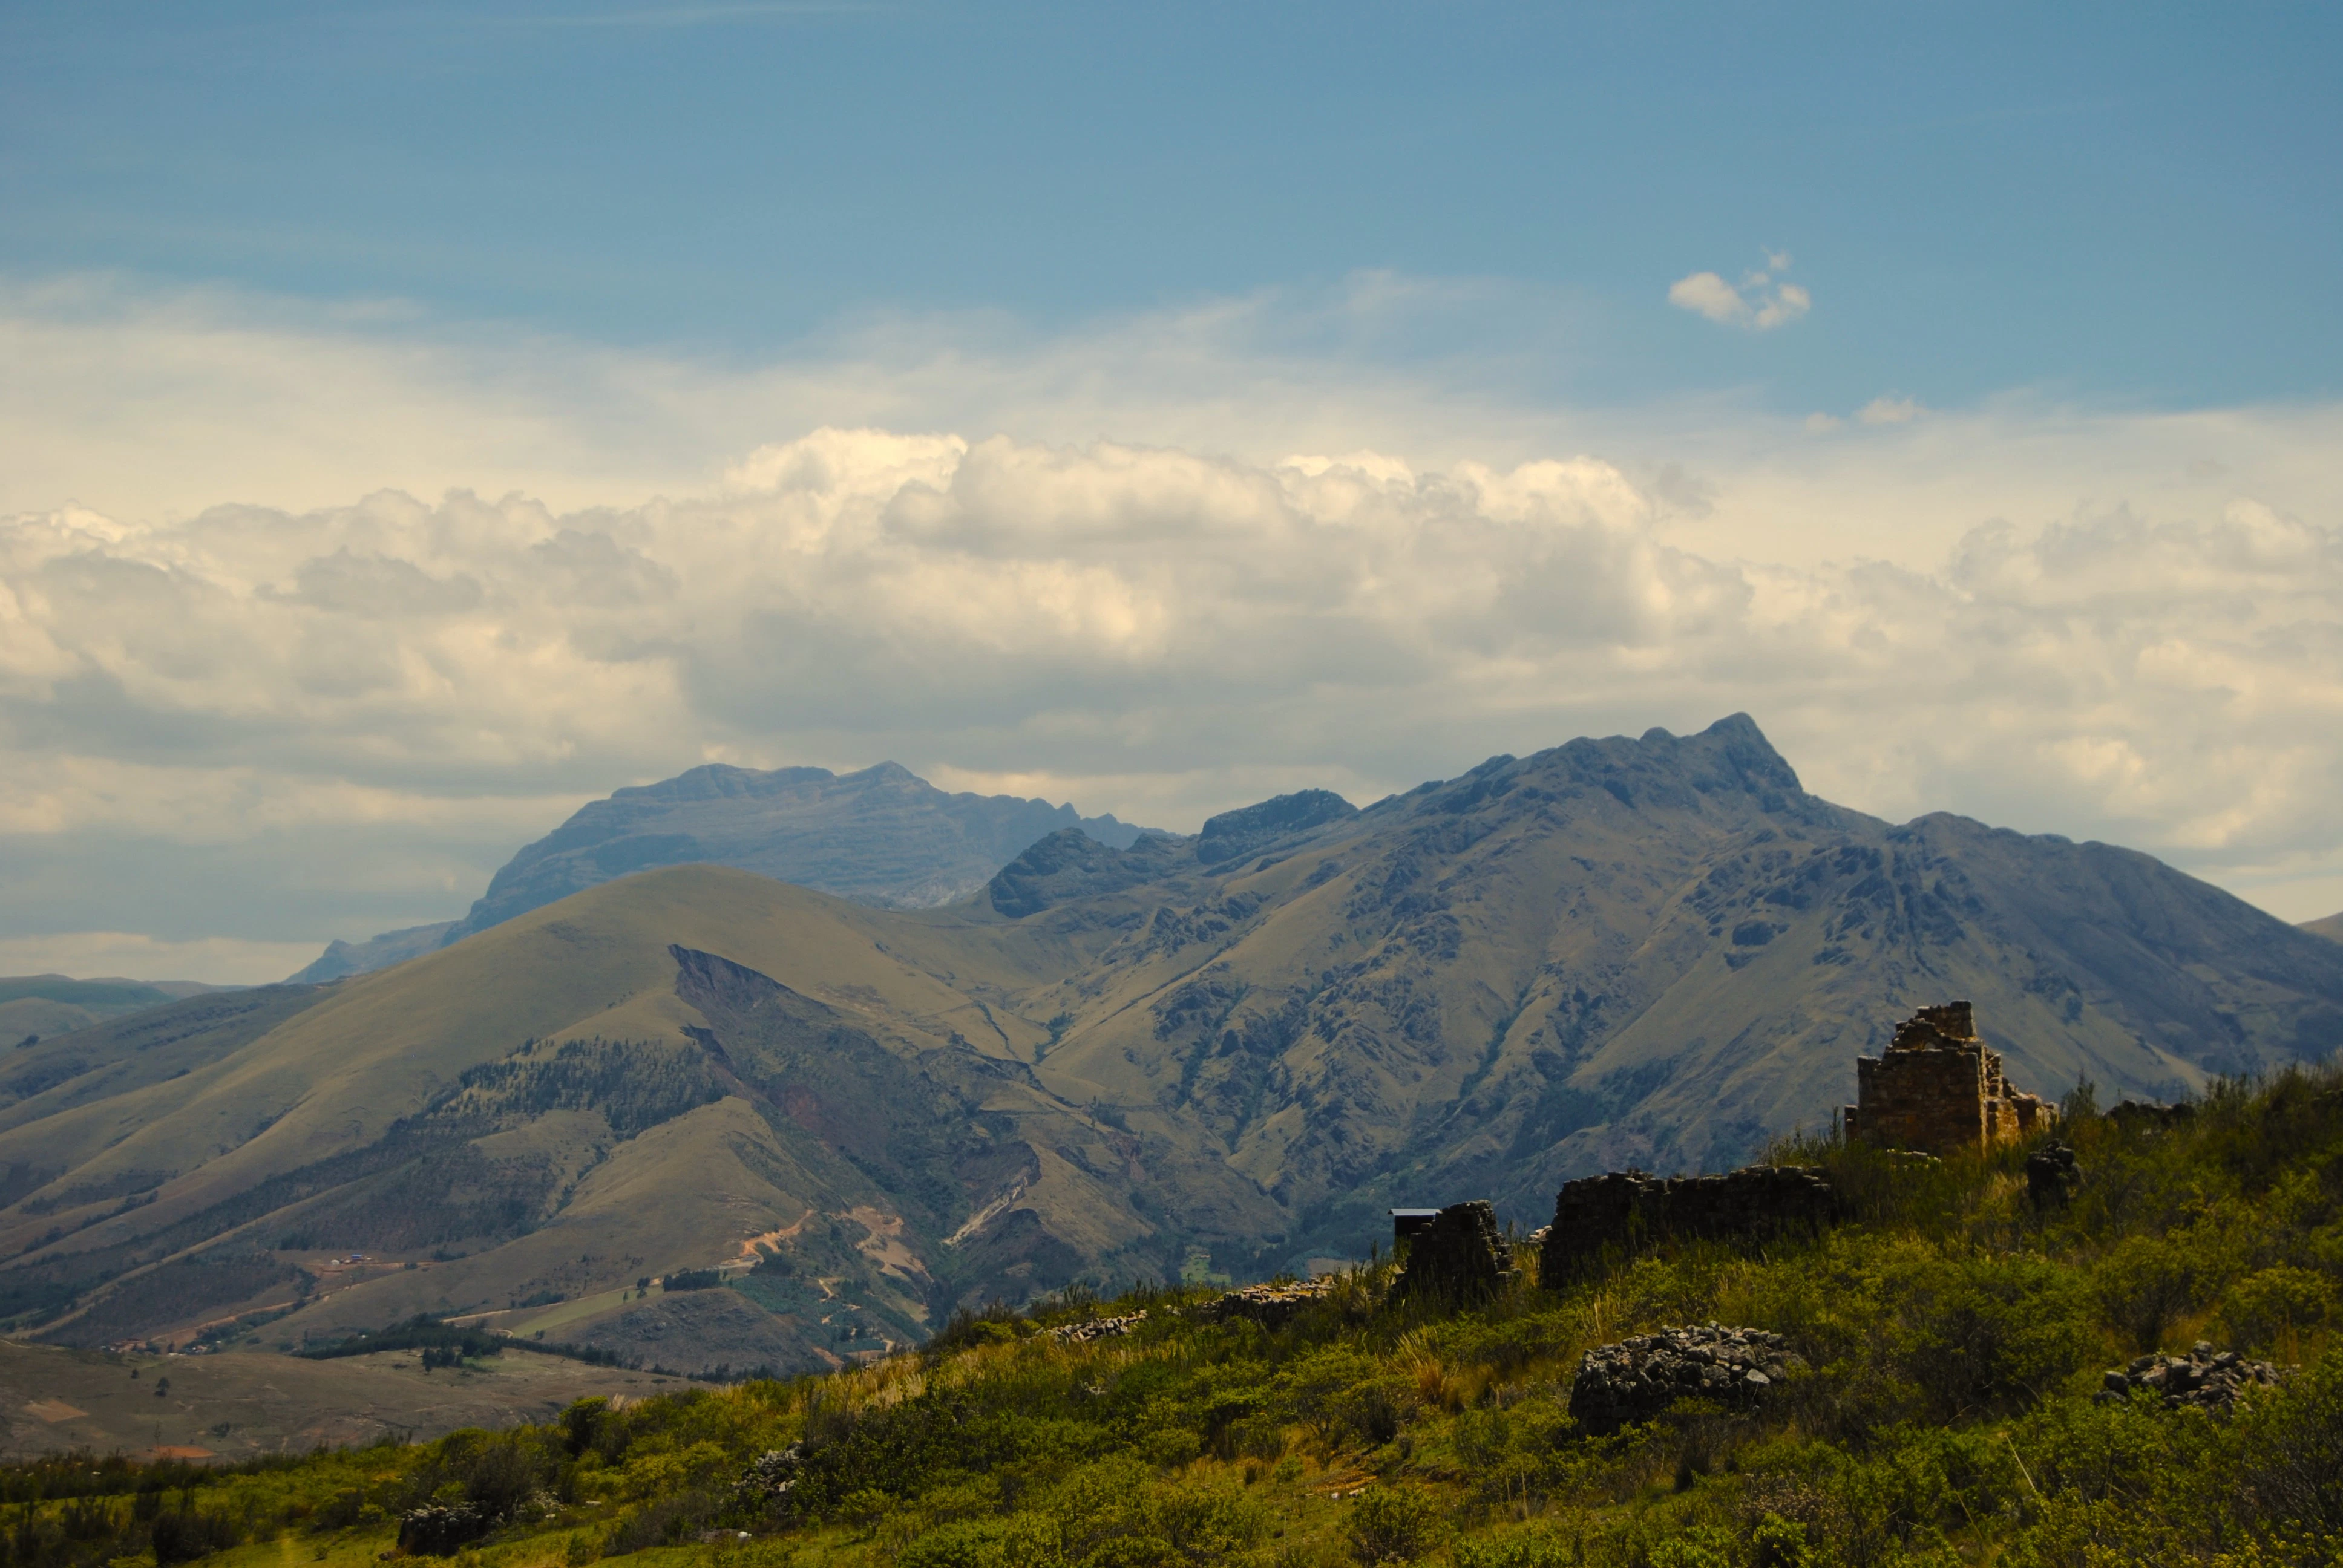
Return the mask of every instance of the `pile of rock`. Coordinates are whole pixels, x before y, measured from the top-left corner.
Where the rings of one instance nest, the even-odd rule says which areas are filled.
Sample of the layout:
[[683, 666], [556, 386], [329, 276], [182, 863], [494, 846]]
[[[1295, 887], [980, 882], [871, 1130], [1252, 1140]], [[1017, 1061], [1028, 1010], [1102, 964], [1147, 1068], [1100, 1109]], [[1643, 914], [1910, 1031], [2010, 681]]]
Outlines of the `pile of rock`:
[[1515, 1273], [1511, 1250], [1499, 1227], [1490, 1201], [1473, 1201], [1443, 1207], [1433, 1220], [1408, 1240], [1405, 1266], [1396, 1290], [1403, 1297], [1433, 1299], [1458, 1303], [1484, 1301], [1500, 1290]]
[[1056, 1326], [1047, 1331], [1050, 1337], [1066, 1343], [1084, 1343], [1106, 1338], [1122, 1336], [1132, 1332], [1149, 1314], [1142, 1311], [1121, 1316], [1094, 1318]]
[[1595, 1348], [1583, 1356], [1572, 1391], [1569, 1412], [1584, 1429], [1598, 1434], [1663, 1415], [1678, 1399], [1695, 1398], [1735, 1409], [1748, 1409], [1773, 1392], [1791, 1372], [1805, 1369], [1805, 1361], [1789, 1352], [1781, 1335], [1756, 1329], [1710, 1324], [1671, 1329]]
[[1307, 1307], [1323, 1299], [1335, 1284], [1331, 1277], [1311, 1282], [1282, 1282], [1261, 1284], [1225, 1293], [1213, 1301], [1188, 1310], [1187, 1315], [1206, 1322], [1221, 1322], [1244, 1317], [1272, 1330], [1282, 1326]]
[[1661, 1239], [1674, 1236], [1756, 1240], [1792, 1231], [1811, 1231], [1831, 1223], [1838, 1215], [1837, 1196], [1821, 1169], [1797, 1166], [1753, 1166], [1731, 1173], [1666, 1179], [1632, 1170], [1571, 1181], [1557, 1192], [1554, 1217], [1545, 1231], [1541, 1255], [1541, 1282], [1559, 1289], [1598, 1263], [1607, 1250], [1624, 1255]]
[[2275, 1386], [2283, 1379], [2283, 1371], [2271, 1363], [2247, 1360], [2235, 1352], [2215, 1352], [2209, 1342], [2198, 1341], [2185, 1358], [2156, 1353], [2137, 1358], [2125, 1368], [2107, 1371], [2097, 1401], [2103, 1403], [2119, 1402], [2142, 1390], [2158, 1392], [2167, 1409], [2189, 1405], [2225, 1412], [2231, 1410], [2241, 1393], [2252, 1388]]
[[739, 1477], [733, 1490], [735, 1502], [753, 1505], [770, 1505], [787, 1500], [803, 1470], [805, 1456], [803, 1443], [792, 1443], [786, 1449], [767, 1451]]

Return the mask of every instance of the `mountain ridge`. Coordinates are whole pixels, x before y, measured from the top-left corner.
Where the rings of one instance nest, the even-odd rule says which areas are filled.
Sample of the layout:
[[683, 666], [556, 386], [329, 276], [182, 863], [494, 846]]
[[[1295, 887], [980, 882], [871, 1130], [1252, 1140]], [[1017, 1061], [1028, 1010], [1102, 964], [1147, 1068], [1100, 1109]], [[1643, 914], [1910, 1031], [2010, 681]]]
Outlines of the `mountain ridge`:
[[[55, 1112], [0, 1121], [0, 1170], [23, 1171], [0, 1237], [0, 1310], [75, 1343], [156, 1331], [188, 1312], [249, 1315], [304, 1278], [342, 1279], [322, 1250], [356, 1248], [416, 1264], [303, 1296], [280, 1332], [334, 1336], [427, 1311], [642, 1353], [813, 1366], [917, 1340], [958, 1306], [1025, 1297], [1071, 1280], [1268, 1272], [1363, 1253], [1388, 1205], [1490, 1195], [1510, 1219], [1535, 1223], [1562, 1179], [1611, 1167], [1715, 1168], [1741, 1161], [1770, 1133], [1824, 1124], [1851, 1092], [1854, 1061], [1916, 1006], [1964, 996], [2022, 1087], [2054, 1095], [2078, 1081], [2154, 1099], [2343, 1045], [2343, 950], [2131, 850], [2016, 834], [1942, 812], [1892, 825], [1813, 797], [1745, 715], [1694, 734], [1575, 740], [1524, 758], [1502, 757], [1361, 809], [1306, 792], [1222, 816], [1193, 839], [1141, 837], [1121, 849], [1063, 828], [1027, 847], [956, 904], [882, 910], [725, 867], [671, 866], [604, 882], [393, 969], [280, 996], [289, 1013], [254, 1036], [204, 1035], [176, 1078], [102, 1062], [44, 1089]], [[632, 1281], [681, 1268], [726, 1270], [730, 1287], [644, 1300]]]

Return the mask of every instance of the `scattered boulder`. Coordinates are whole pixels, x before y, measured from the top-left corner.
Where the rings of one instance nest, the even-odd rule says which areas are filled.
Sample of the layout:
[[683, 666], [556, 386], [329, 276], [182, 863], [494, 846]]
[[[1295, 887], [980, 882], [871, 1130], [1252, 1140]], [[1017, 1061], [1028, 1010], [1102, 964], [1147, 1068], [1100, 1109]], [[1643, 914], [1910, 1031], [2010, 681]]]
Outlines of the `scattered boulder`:
[[1753, 1166], [1727, 1174], [1661, 1179], [1633, 1170], [1567, 1181], [1557, 1194], [1554, 1221], [1545, 1229], [1540, 1257], [1541, 1283], [1559, 1289], [1600, 1261], [1606, 1250], [1625, 1254], [1654, 1241], [1678, 1236], [1744, 1240], [1820, 1229], [1838, 1218], [1837, 1195], [1819, 1167]]
[[1332, 1277], [1310, 1282], [1289, 1281], [1259, 1284], [1225, 1293], [1212, 1301], [1188, 1310], [1188, 1315], [1205, 1322], [1222, 1322], [1242, 1317], [1271, 1330], [1282, 1326], [1305, 1308], [1325, 1298], [1335, 1283]]
[[1773, 1393], [1792, 1372], [1804, 1370], [1806, 1362], [1790, 1352], [1781, 1335], [1754, 1329], [1711, 1324], [1669, 1329], [1589, 1350], [1582, 1359], [1571, 1392], [1569, 1411], [1583, 1429], [1599, 1435], [1627, 1424], [1659, 1418], [1679, 1399], [1696, 1398], [1737, 1410], [1750, 1409]]
[[2247, 1360], [2235, 1352], [2215, 1352], [2210, 1342], [2198, 1341], [2187, 1356], [2154, 1354], [2138, 1357], [2123, 1369], [2110, 1369], [2104, 1374], [2103, 1387], [2094, 1399], [2102, 1403], [2122, 1402], [2140, 1390], [2159, 1393], [2167, 1409], [2191, 1406], [2226, 1413], [2233, 1409], [2238, 1397], [2250, 1388], [2276, 1386], [2284, 1378], [2285, 1371], [2268, 1362]]
[[1498, 1226], [1493, 1205], [1488, 1201], [1473, 1201], [1443, 1207], [1433, 1221], [1410, 1239], [1404, 1268], [1396, 1292], [1406, 1299], [1437, 1299], [1455, 1303], [1484, 1300], [1497, 1292], [1516, 1272], [1510, 1247]]
[[2029, 1199], [2036, 1211], [2064, 1207], [2080, 1185], [2082, 1173], [2074, 1149], [2056, 1141], [2029, 1154], [2025, 1164]]

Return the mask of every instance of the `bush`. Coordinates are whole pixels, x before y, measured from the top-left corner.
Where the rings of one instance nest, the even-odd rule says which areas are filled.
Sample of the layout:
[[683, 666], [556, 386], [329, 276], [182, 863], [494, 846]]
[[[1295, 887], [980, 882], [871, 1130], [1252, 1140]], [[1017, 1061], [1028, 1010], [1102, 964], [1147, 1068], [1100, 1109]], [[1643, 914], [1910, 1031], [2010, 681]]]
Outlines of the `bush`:
[[1347, 1533], [1354, 1553], [1363, 1563], [1407, 1563], [1418, 1558], [1434, 1543], [1441, 1515], [1430, 1494], [1414, 1485], [1378, 1483], [1368, 1488], [1353, 1504]]
[[157, 1513], [150, 1529], [151, 1543], [158, 1566], [193, 1561], [238, 1545], [242, 1534], [234, 1522], [224, 1513], [197, 1508], [186, 1508]]
[[2220, 1316], [2236, 1346], [2242, 1350], [2268, 1350], [2288, 1335], [2325, 1326], [2336, 1312], [2336, 1292], [2324, 1275], [2298, 1266], [2280, 1264], [2253, 1273], [2233, 1284], [2223, 1299]]

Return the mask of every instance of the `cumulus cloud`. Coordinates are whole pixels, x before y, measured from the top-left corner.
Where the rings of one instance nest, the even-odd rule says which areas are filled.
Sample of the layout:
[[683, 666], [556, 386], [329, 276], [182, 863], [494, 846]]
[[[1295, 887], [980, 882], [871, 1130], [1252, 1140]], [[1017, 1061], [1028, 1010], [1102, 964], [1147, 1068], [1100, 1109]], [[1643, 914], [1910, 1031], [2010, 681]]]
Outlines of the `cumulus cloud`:
[[1768, 269], [1749, 271], [1736, 285], [1715, 271], [1695, 272], [1673, 283], [1668, 291], [1669, 303], [1716, 323], [1757, 331], [1771, 330], [1805, 316], [1813, 306], [1810, 292], [1801, 286], [1780, 279], [1779, 274], [1787, 269], [1791, 259], [1786, 254], [1767, 252]]
[[[0, 446], [29, 455], [0, 484], [0, 935], [87, 933], [85, 970], [120, 932], [261, 947], [156, 950], [142, 973], [248, 980], [275, 950], [458, 914], [499, 862], [586, 799], [704, 761], [855, 767], [891, 757], [952, 788], [1031, 793], [1180, 829], [1222, 808], [1316, 784], [1363, 801], [1499, 752], [1751, 710], [1820, 793], [1894, 818], [1935, 809], [2148, 848], [2300, 918], [2343, 907], [2343, 846], [2328, 810], [2343, 766], [2335, 492], [2343, 483], [2343, 410], [2330, 406], [2106, 417], [2025, 400], [1866, 420], [1862, 440], [1806, 440], [1795, 421], [1717, 406], [1595, 416], [1438, 380], [1437, 367], [1302, 351], [1243, 300], [1028, 345], [931, 330], [761, 367], [716, 368], [517, 340], [501, 349], [375, 340], [349, 322], [258, 323], [196, 303], [19, 311], [0, 331], [35, 352], [0, 392]], [[1325, 310], [1342, 323], [1457, 306], [1387, 280]], [[64, 474], [122, 485], [60, 505]], [[815, 408], [860, 410], [860, 424], [824, 427]], [[1108, 427], [1150, 431], [1154, 445], [1098, 439]]]
[[[893, 755], [962, 785], [986, 779], [1178, 828], [1252, 794], [1327, 780], [1365, 796], [1584, 731], [1694, 725], [1747, 708], [1825, 794], [1896, 815], [1952, 804], [2028, 828], [2083, 828], [2205, 864], [2282, 869], [2333, 857], [2332, 805], [2343, 764], [2343, 536], [2247, 500], [2199, 518], [2153, 521], [2119, 508], [2043, 527], [1979, 527], [1932, 571], [1874, 563], [1808, 568], [1719, 560], [1666, 540], [1661, 499], [1614, 465], [1590, 457], [1423, 468], [1373, 453], [1261, 463], [1167, 448], [828, 428], [755, 451], [702, 496], [565, 514], [522, 498], [376, 496], [305, 513], [222, 507], [180, 522], [138, 525], [69, 509], [0, 524], [0, 713], [9, 739], [0, 829], [16, 842], [125, 833], [197, 849], [295, 843], [313, 829], [383, 842], [532, 837], [581, 797], [706, 759], [859, 763]], [[417, 912], [457, 913], [471, 889]]]

